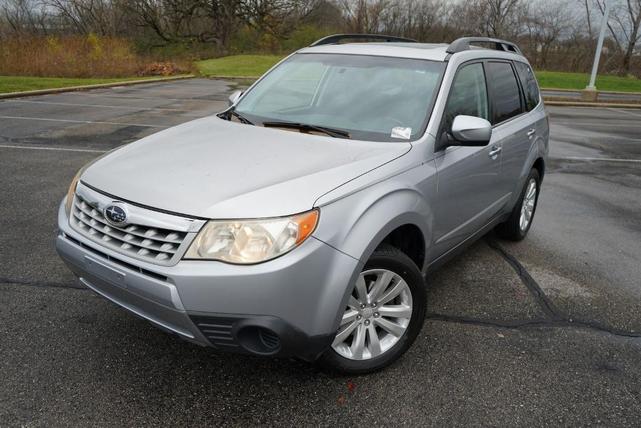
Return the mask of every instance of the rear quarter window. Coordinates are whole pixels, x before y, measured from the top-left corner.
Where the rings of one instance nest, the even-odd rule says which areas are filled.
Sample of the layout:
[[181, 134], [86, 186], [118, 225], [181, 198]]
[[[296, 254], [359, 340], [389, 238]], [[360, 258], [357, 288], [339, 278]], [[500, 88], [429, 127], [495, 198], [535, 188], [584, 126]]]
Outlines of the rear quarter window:
[[491, 87], [491, 96], [493, 108], [493, 124], [498, 124], [522, 113], [521, 99], [519, 86], [511, 64], [508, 62], [488, 62], [487, 66], [488, 82]]
[[540, 102], [540, 95], [538, 85], [534, 74], [531, 68], [527, 64], [519, 62], [515, 62], [516, 69], [524, 92], [525, 98], [526, 110], [529, 111], [533, 110]]

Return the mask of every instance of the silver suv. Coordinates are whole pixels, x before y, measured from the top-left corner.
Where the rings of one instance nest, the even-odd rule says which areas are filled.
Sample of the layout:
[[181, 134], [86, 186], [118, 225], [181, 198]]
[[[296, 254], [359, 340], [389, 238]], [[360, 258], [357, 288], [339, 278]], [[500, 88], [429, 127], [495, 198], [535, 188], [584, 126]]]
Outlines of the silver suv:
[[[548, 151], [548, 121], [531, 67], [514, 44], [496, 39], [464, 38], [443, 46], [385, 36], [342, 35], [325, 38], [283, 60], [247, 90], [233, 94], [227, 111], [180, 125], [115, 150], [84, 167], [77, 175], [59, 209], [58, 253], [87, 287], [161, 328], [197, 344], [242, 353], [299, 357], [345, 373], [363, 373], [380, 369], [403, 355], [422, 329], [426, 307], [426, 275], [458, 251], [495, 227], [505, 239], [523, 240], [532, 224]], [[373, 38], [374, 43], [352, 43]]]

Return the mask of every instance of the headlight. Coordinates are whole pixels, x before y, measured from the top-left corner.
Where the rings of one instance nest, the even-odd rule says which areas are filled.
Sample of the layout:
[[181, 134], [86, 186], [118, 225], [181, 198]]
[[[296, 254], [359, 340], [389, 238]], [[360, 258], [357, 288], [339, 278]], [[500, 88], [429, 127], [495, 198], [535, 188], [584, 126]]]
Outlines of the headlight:
[[69, 216], [71, 212], [71, 209], [73, 205], [73, 201], [77, 186], [79, 182], [80, 178], [86, 167], [82, 167], [76, 174], [72, 180], [67, 193], [66, 203], [65, 205], [67, 216]]
[[227, 221], [211, 221], [206, 224], [192, 243], [184, 258], [191, 259], [217, 260], [237, 264], [253, 264], [270, 260], [286, 253], [299, 245], [311, 235], [317, 224], [319, 216], [319, 210], [313, 210], [302, 214], [286, 217], [267, 219]]

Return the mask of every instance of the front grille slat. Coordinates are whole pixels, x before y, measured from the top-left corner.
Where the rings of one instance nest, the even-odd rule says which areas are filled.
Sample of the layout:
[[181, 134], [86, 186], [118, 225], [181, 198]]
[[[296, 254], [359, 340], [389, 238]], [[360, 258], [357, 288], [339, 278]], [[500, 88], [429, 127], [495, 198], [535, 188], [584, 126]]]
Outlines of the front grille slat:
[[187, 232], [165, 229], [138, 224], [130, 224], [124, 227], [119, 227], [109, 224], [100, 211], [83, 199], [80, 195], [76, 194], [74, 200], [71, 218], [71, 224], [78, 231], [93, 240], [120, 253], [156, 264], [169, 264], [176, 256], [187, 236]]
[[170, 280], [165, 276], [152, 271], [147, 270], [131, 264], [102, 252], [88, 245], [83, 243], [75, 238], [64, 233], [64, 237], [79, 246], [94, 254], [99, 256], [116, 264], [131, 270], [151, 277], [158, 280], [167, 282]]
[[[102, 226], [93, 225], [85, 219], [78, 217], [74, 212], [74, 216], [88, 227], [97, 230], [103, 234], [109, 236], [110, 238], [124, 242], [121, 246], [121, 248], [129, 248], [124, 245], [134, 245], [155, 251], [173, 254], [176, 252], [178, 244], [168, 243], [164, 243], [161, 241], [152, 240], [148, 238], [140, 240], [136, 240], [135, 238], [128, 238], [127, 233], [123, 233], [122, 230], [101, 223]], [[151, 242], [147, 243], [146, 240], [150, 240]]]
[[[130, 225], [123, 229], [108, 224], [101, 213], [94, 209], [92, 209], [96, 214], [92, 216], [91, 211], [84, 210], [78, 203], [74, 204], [86, 215], [98, 222], [115, 230], [117, 230], [123, 233], [133, 235], [145, 239], [153, 239], [160, 242], [180, 245], [183, 239], [180, 232], [168, 231], [169, 233], [163, 238], [159, 238], [154, 235], [148, 235], [148, 231], [157, 231], [157, 228], [148, 228], [144, 226], [142, 227], [138, 225]], [[140, 232], [137, 230], [144, 230], [144, 232]], [[87, 205], [83, 200], [82, 204]], [[76, 199], [80, 199], [77, 195]]]

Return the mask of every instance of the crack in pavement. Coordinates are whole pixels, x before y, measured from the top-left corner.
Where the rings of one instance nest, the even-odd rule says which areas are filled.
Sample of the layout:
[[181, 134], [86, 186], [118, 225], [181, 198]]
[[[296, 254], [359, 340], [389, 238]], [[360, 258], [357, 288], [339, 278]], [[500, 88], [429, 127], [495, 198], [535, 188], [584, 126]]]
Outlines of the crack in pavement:
[[571, 319], [563, 320], [540, 319], [520, 320], [514, 320], [506, 321], [489, 319], [485, 320], [461, 316], [457, 316], [434, 313], [430, 313], [426, 315], [426, 320], [439, 321], [453, 323], [495, 328], [514, 329], [516, 330], [528, 328], [580, 328], [597, 331], [610, 334], [615, 336], [629, 338], [641, 338], [641, 334], [617, 329], [604, 326], [598, 323]]
[[490, 237], [486, 239], [487, 244], [505, 260], [516, 272], [522, 282], [530, 292], [545, 314], [550, 319], [558, 321], [565, 320], [565, 318], [548, 297], [539, 285], [531, 276], [525, 268], [515, 257], [510, 254], [494, 239]]
[[[544, 313], [545, 318], [539, 318], [523, 320], [511, 320], [481, 319], [469, 317], [434, 313], [428, 313], [425, 318], [429, 320], [498, 328], [513, 329], [536, 328], [566, 328], [571, 327], [588, 329], [621, 337], [632, 338], [641, 338], [641, 333], [614, 328], [592, 321], [572, 319], [557, 308], [540, 286], [523, 265], [512, 255], [505, 250], [493, 237], [489, 236], [485, 240], [490, 248], [498, 254], [512, 267]], [[40, 287], [62, 288], [89, 291], [86, 287], [72, 285], [68, 283], [46, 282], [36, 282], [0, 277], [0, 284], [17, 285]]]
[[489, 236], [485, 239], [490, 248], [496, 252], [512, 267], [544, 313], [546, 318], [523, 320], [513, 320], [507, 321], [490, 319], [486, 320], [462, 316], [457, 316], [434, 313], [427, 314], [426, 319], [431, 320], [481, 326], [514, 329], [540, 327], [564, 328], [571, 327], [588, 329], [606, 333], [616, 336], [630, 338], [641, 338], [641, 333], [614, 328], [594, 321], [589, 321], [571, 318], [558, 309], [522, 264], [502, 247], [493, 237]]

